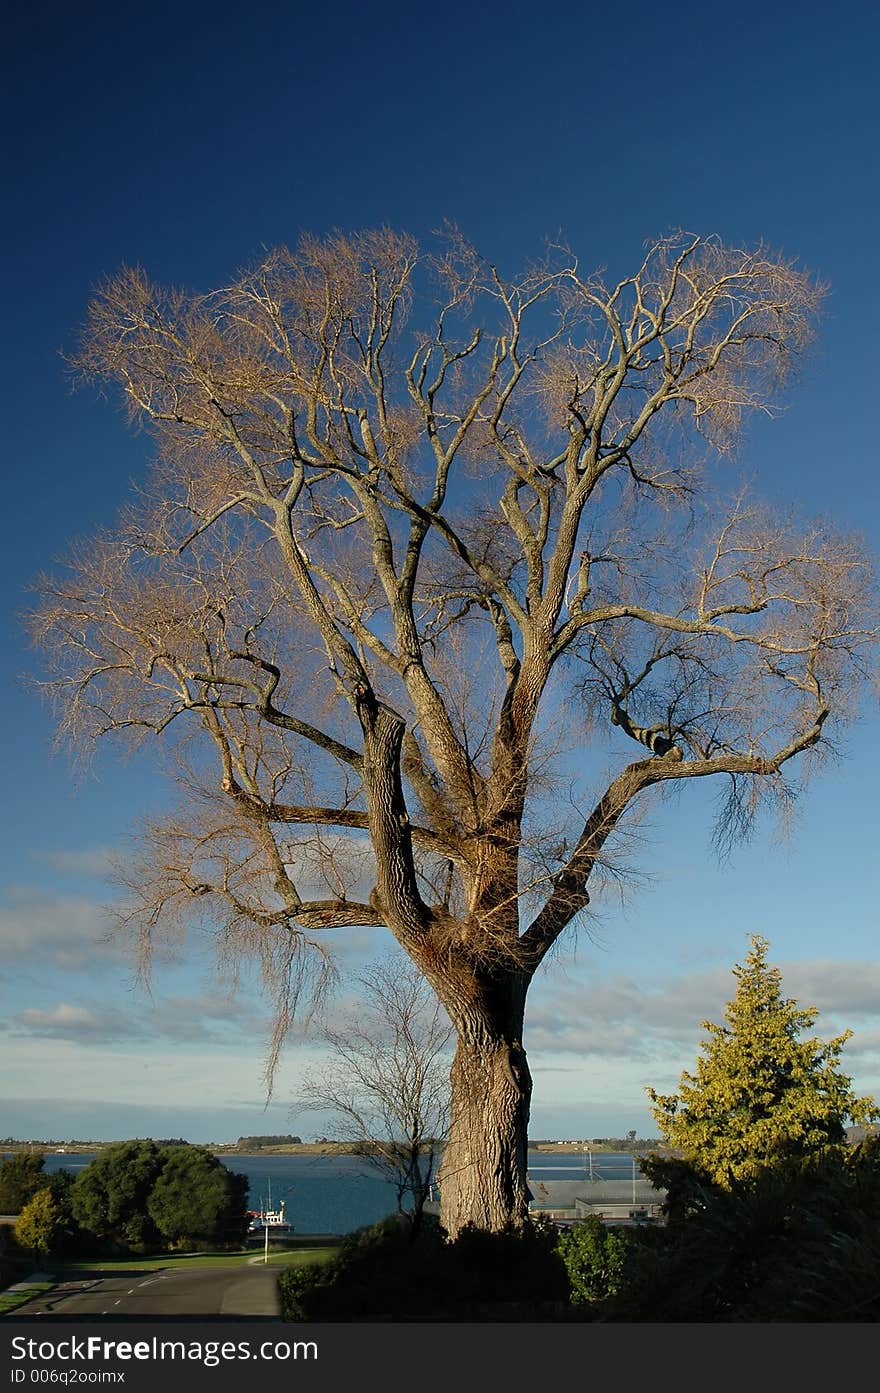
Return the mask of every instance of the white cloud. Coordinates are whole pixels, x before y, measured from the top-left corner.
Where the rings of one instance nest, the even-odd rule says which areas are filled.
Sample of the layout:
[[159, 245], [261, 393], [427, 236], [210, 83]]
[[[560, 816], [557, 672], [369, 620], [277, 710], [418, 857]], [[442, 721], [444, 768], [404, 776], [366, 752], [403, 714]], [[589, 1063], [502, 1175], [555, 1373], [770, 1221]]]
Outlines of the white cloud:
[[180, 1042], [197, 1041], [230, 1043], [230, 1037], [234, 1037], [237, 1044], [243, 1035], [252, 1040], [267, 1039], [270, 1027], [265, 1011], [240, 993], [232, 997], [221, 993], [208, 993], [196, 996], [176, 996], [152, 1003], [141, 1012], [142, 1025], [155, 1038]]
[[42, 1038], [108, 1042], [143, 1036], [143, 1031], [140, 1025], [122, 1012], [114, 1009], [95, 1010], [69, 1002], [62, 1002], [50, 1009], [27, 1008], [13, 1017], [13, 1032]]
[[818, 1006], [822, 1014], [842, 1020], [845, 1026], [861, 1018], [880, 1020], [880, 962], [868, 961], [813, 960], [807, 962], [781, 963], [783, 992], [802, 1003]]
[[[585, 983], [563, 978], [541, 984], [527, 1009], [525, 1043], [532, 1057], [543, 1052], [640, 1061], [679, 1054], [684, 1068], [694, 1062], [702, 1036], [701, 1021], [722, 1022], [725, 1005], [735, 993], [736, 983], [730, 970], [717, 969], [688, 975], [646, 986], [627, 976], [596, 978]], [[812, 1032], [825, 1039], [853, 1027], [854, 1039], [845, 1047], [844, 1060], [872, 1055], [880, 1024], [880, 964], [872, 962], [813, 961], [780, 964], [783, 993], [803, 1006], [816, 1005], [820, 1013]]]
[[110, 847], [98, 847], [77, 850], [40, 850], [33, 853], [34, 859], [64, 874], [105, 878], [111, 872], [114, 853]]
[[[62, 1049], [55, 1038], [20, 1036], [13, 1049], [0, 1051], [0, 1088], [6, 1116], [7, 1104], [29, 1102], [41, 1096], [97, 1101], [129, 1107], [218, 1108], [264, 1107], [267, 1103], [263, 1071], [265, 1054], [261, 1039], [237, 1040], [227, 1048], [204, 1042], [183, 1049], [169, 1040], [120, 1039], [112, 1050], [97, 1040], [85, 1038], [66, 1039]], [[299, 1071], [314, 1067], [318, 1053], [304, 1046], [291, 1052], [278, 1073], [274, 1095], [275, 1105], [288, 1107], [298, 1088]], [[72, 1134], [83, 1135], [73, 1123], [65, 1129]], [[187, 1128], [179, 1124], [174, 1135], [187, 1135]], [[53, 1118], [47, 1115], [45, 1125], [54, 1131]], [[264, 1130], [254, 1125], [247, 1130]]]
[[110, 922], [106, 907], [87, 897], [53, 894], [27, 885], [10, 887], [6, 893], [6, 903], [0, 904], [0, 961], [17, 962], [27, 961], [62, 968], [80, 968], [100, 961], [100, 955], [108, 953], [108, 945], [101, 942], [109, 932]]
[[133, 999], [125, 1009], [93, 1003], [63, 1001], [49, 1008], [27, 1007], [11, 1017], [10, 1030], [13, 1036], [74, 1041], [96, 1045], [117, 1043], [121, 1041], [149, 1041], [154, 1044], [203, 1042], [223, 1045], [240, 1044], [243, 1038], [256, 1041], [268, 1038], [269, 1024], [266, 1015], [245, 999], [228, 997], [220, 993], [208, 993], [198, 996], [174, 996], [158, 1001], [149, 998]]

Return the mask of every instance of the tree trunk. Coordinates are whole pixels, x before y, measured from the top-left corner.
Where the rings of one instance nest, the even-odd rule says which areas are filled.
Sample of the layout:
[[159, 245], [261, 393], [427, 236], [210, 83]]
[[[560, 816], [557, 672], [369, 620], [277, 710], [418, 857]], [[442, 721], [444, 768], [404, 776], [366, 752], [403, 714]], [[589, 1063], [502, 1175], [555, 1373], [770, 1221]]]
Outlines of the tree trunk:
[[438, 1175], [441, 1203], [441, 1225], [453, 1239], [467, 1223], [491, 1232], [522, 1225], [528, 1215], [527, 1154], [531, 1078], [521, 1040], [521, 1020], [512, 1022], [514, 1029], [497, 1030], [471, 1022], [459, 1027], [458, 1045], [451, 1073], [451, 1124]]

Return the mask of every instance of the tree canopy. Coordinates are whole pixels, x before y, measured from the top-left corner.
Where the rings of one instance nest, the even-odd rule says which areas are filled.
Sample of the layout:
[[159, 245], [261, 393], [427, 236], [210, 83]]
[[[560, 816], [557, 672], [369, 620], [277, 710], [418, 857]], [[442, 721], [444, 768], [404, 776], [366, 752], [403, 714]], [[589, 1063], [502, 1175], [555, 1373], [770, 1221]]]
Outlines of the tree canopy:
[[846, 1152], [846, 1122], [861, 1123], [880, 1117], [880, 1110], [870, 1097], [857, 1097], [840, 1066], [840, 1051], [853, 1032], [848, 1030], [827, 1042], [805, 1034], [819, 1015], [817, 1007], [800, 1008], [795, 1000], [782, 995], [780, 970], [768, 962], [769, 943], [756, 934], [744, 964], [733, 967], [738, 989], [724, 1011], [725, 1025], [701, 1022], [708, 1034], [695, 1073], [683, 1072], [678, 1094], [663, 1095], [648, 1089], [663, 1140], [713, 1183], [725, 1187], [789, 1162]]
[[42, 1153], [20, 1152], [11, 1156], [0, 1158], [0, 1213], [11, 1214], [18, 1214], [33, 1196], [49, 1182], [44, 1172], [45, 1157]]
[[66, 1217], [51, 1188], [47, 1187], [36, 1192], [22, 1209], [15, 1227], [15, 1236], [21, 1247], [40, 1255], [48, 1255], [56, 1250], [66, 1230]]
[[218, 1244], [233, 1244], [242, 1240], [247, 1224], [246, 1208], [248, 1191], [247, 1177], [229, 1171], [217, 1158], [202, 1149], [186, 1145], [165, 1148], [161, 1168], [147, 1200], [147, 1211], [160, 1234], [170, 1243], [177, 1246], [199, 1239]]
[[103, 1240], [113, 1239], [125, 1244], [148, 1244], [156, 1241], [158, 1236], [147, 1211], [147, 1202], [161, 1167], [161, 1149], [153, 1140], [132, 1140], [115, 1143], [103, 1149], [77, 1177], [71, 1190], [71, 1203], [76, 1222]]
[[651, 791], [719, 777], [730, 791], [718, 833], [723, 841], [745, 828], [766, 796], [790, 797], [789, 774], [807, 775], [831, 729], [851, 716], [878, 632], [873, 571], [859, 538], [766, 506], [716, 472], [751, 412], [770, 412], [813, 335], [824, 289], [811, 274], [765, 247], [728, 247], [718, 237], [675, 233], [650, 244], [633, 272], [616, 281], [585, 269], [568, 247], [554, 246], [521, 273], [509, 275], [448, 227], [428, 252], [392, 229], [302, 239], [205, 294], [160, 287], [135, 267], [109, 278], [94, 298], [76, 364], [88, 379], [117, 386], [133, 422], [154, 431], [159, 457], [152, 478], [116, 527], [76, 547], [63, 574], [44, 578], [33, 630], [47, 656], [64, 739], [154, 739], [172, 757], [180, 807], [142, 828], [123, 875], [130, 895], [122, 915], [146, 959], [156, 937], [199, 919], [216, 931], [221, 954], [257, 957], [278, 1008], [272, 1062], [303, 991], [324, 988], [334, 971], [333, 938], [346, 926], [385, 926], [428, 979], [457, 1029], [451, 1128], [440, 1181], [445, 1225], [502, 1228], [527, 1216], [526, 1145], [531, 1083], [523, 1041], [526, 992], [543, 960], [615, 868], [621, 834]]
[[151, 1140], [132, 1140], [109, 1145], [81, 1172], [71, 1188], [72, 1211], [80, 1225], [103, 1241], [138, 1247], [180, 1245], [195, 1238], [224, 1243], [240, 1241], [246, 1227], [247, 1184], [244, 1177], [231, 1173], [219, 1160], [201, 1148], [187, 1144], [160, 1145]]

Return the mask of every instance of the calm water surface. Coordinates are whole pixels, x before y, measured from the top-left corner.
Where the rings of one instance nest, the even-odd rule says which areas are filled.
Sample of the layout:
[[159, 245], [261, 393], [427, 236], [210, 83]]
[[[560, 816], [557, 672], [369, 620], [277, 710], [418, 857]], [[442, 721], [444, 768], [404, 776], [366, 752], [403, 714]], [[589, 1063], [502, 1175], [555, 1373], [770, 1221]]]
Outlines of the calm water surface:
[[[219, 1158], [230, 1170], [247, 1176], [249, 1187], [249, 1207], [256, 1209], [263, 1205], [277, 1209], [283, 1199], [287, 1219], [299, 1234], [344, 1234], [382, 1219], [396, 1208], [395, 1189], [367, 1162], [355, 1156], [271, 1156], [253, 1155], [224, 1155]], [[570, 1153], [529, 1153], [529, 1175], [535, 1178], [579, 1179], [589, 1173], [589, 1157]], [[593, 1176], [600, 1179], [629, 1178], [633, 1173], [633, 1159], [629, 1154], [593, 1153], [592, 1160]], [[46, 1153], [45, 1170], [49, 1173], [64, 1169], [77, 1176], [94, 1157], [90, 1155]]]

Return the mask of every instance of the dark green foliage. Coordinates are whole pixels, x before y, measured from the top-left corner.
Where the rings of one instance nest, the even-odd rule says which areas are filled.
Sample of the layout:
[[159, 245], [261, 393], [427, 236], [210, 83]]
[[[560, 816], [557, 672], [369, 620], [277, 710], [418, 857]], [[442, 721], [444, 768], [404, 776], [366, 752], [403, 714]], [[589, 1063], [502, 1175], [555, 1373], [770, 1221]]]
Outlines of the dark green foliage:
[[283, 1318], [296, 1321], [597, 1321], [662, 1323], [873, 1322], [880, 1320], [880, 1137], [839, 1154], [770, 1169], [726, 1187], [714, 1185], [679, 1162], [670, 1172], [679, 1201], [667, 1227], [613, 1228], [594, 1218], [561, 1233], [540, 1221], [496, 1236], [467, 1228], [453, 1244], [434, 1223], [410, 1243], [405, 1225], [394, 1219], [349, 1236], [335, 1262], [286, 1271], [280, 1280]]
[[0, 1214], [19, 1214], [26, 1204], [40, 1189], [45, 1187], [47, 1179], [43, 1172], [45, 1158], [42, 1153], [20, 1153], [0, 1159]]
[[151, 1140], [119, 1142], [106, 1148], [79, 1176], [70, 1189], [71, 1208], [76, 1221], [106, 1248], [145, 1250], [185, 1246], [200, 1241], [218, 1245], [239, 1245], [246, 1228], [247, 1180], [229, 1172], [218, 1159], [200, 1147], [184, 1143], [163, 1146]]
[[269, 1147], [295, 1145], [302, 1145], [302, 1139], [299, 1135], [283, 1134], [270, 1134], [266, 1135], [240, 1136], [236, 1144], [237, 1149], [243, 1151], [254, 1151]]
[[0, 1224], [0, 1291], [25, 1277], [33, 1268], [33, 1258], [24, 1252], [16, 1239], [13, 1226]]
[[148, 1213], [148, 1199], [161, 1169], [163, 1151], [153, 1140], [133, 1140], [113, 1144], [105, 1148], [75, 1180], [71, 1193], [72, 1208], [77, 1221], [103, 1241], [125, 1248], [146, 1248], [157, 1244], [159, 1233]]
[[331, 1262], [309, 1264], [285, 1269], [279, 1278], [279, 1289], [282, 1318], [289, 1321], [297, 1321], [347, 1319], [342, 1308], [342, 1299], [338, 1289], [342, 1280], [342, 1270], [338, 1265], [338, 1259]]
[[624, 1282], [630, 1244], [628, 1235], [624, 1230], [607, 1226], [594, 1214], [584, 1220], [561, 1232], [557, 1241], [557, 1250], [566, 1268], [570, 1289], [570, 1299], [573, 1305], [594, 1305], [618, 1294]]
[[690, 1215], [698, 1215], [704, 1210], [710, 1196], [717, 1194], [721, 1187], [711, 1179], [708, 1173], [692, 1161], [679, 1157], [668, 1157], [652, 1154], [640, 1160], [640, 1168], [645, 1177], [658, 1189], [667, 1191], [663, 1208], [668, 1223], [672, 1226]]
[[232, 1173], [214, 1156], [200, 1148], [184, 1144], [164, 1148], [161, 1169], [149, 1194], [147, 1209], [150, 1218], [163, 1238], [177, 1248], [201, 1241], [217, 1245], [240, 1245], [247, 1226], [247, 1177]]
[[[723, 1188], [707, 1186], [703, 1178], [695, 1177], [690, 1192], [664, 1231], [639, 1236], [628, 1281], [614, 1304], [611, 1319], [690, 1322], [873, 1321], [880, 1319], [880, 1142], [865, 1142], [842, 1157], [831, 1155], [816, 1161], [780, 1167]], [[685, 1195], [684, 1181], [680, 1177], [680, 1194]]]
[[468, 1225], [446, 1250], [452, 1288], [457, 1300], [474, 1312], [498, 1306], [496, 1315], [483, 1314], [461, 1315], [458, 1319], [542, 1319], [568, 1300], [568, 1282], [565, 1267], [556, 1250], [558, 1234], [554, 1226], [541, 1219], [537, 1219], [519, 1229], [509, 1228], [496, 1235]]
[[52, 1252], [60, 1256], [70, 1256], [87, 1251], [89, 1246], [87, 1237], [74, 1216], [72, 1204], [72, 1189], [75, 1177], [69, 1172], [62, 1170], [45, 1176], [43, 1188], [51, 1195], [58, 1219], [58, 1225], [55, 1231]]
[[415, 1241], [411, 1241], [407, 1223], [395, 1217], [349, 1236], [335, 1262], [285, 1271], [280, 1280], [283, 1317], [290, 1320], [327, 1321], [480, 1321], [541, 1320], [565, 1308], [568, 1286], [564, 1265], [555, 1251], [555, 1231], [539, 1223], [495, 1235], [468, 1228], [451, 1244], [436, 1224], [423, 1221]]
[[426, 1271], [438, 1264], [442, 1240], [435, 1227], [426, 1228], [417, 1244], [410, 1243], [409, 1224], [396, 1215], [380, 1223], [359, 1230], [345, 1237], [338, 1257], [333, 1262], [286, 1270], [279, 1280], [283, 1318], [293, 1320], [327, 1320], [381, 1319], [384, 1311], [385, 1319], [406, 1319], [405, 1310], [397, 1305], [402, 1301], [407, 1307], [413, 1299], [412, 1287]]

